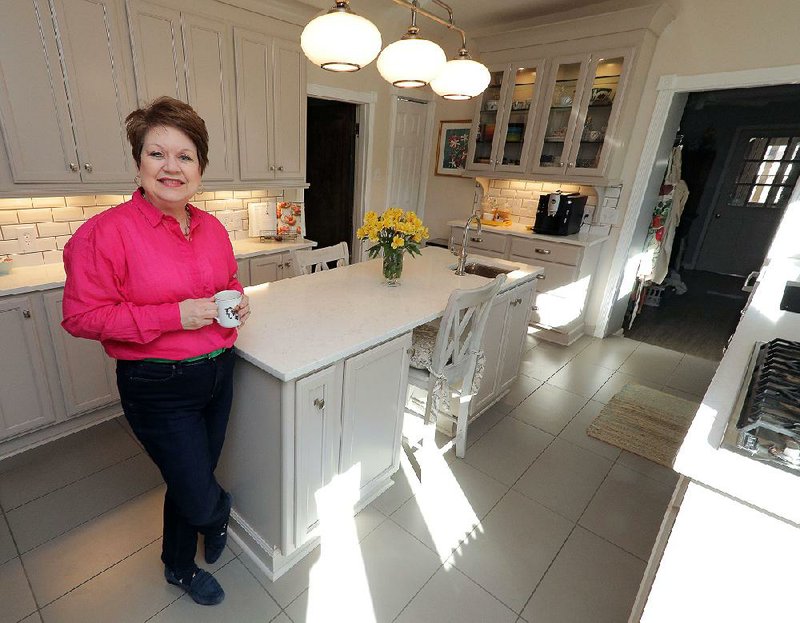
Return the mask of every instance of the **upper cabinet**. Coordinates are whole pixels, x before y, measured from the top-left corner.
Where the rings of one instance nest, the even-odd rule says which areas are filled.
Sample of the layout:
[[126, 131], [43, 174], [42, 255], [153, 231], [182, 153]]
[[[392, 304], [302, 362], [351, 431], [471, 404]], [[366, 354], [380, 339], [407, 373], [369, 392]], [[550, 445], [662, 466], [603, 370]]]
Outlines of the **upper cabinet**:
[[232, 181], [234, 177], [234, 135], [231, 102], [233, 67], [233, 48], [230, 28], [224, 21], [166, 8], [151, 3], [135, 1], [130, 3], [129, 13], [138, 99], [140, 106], [163, 94], [187, 101], [205, 121], [209, 136], [209, 163], [204, 174], [205, 181]]
[[14, 183], [113, 182], [129, 183], [133, 175], [124, 129], [124, 119], [131, 108], [126, 42], [121, 33], [123, 10], [120, 0], [52, 0], [49, 4], [43, 0], [8, 0], [0, 23], [0, 119]]
[[633, 54], [629, 48], [596, 53], [557, 57], [542, 61], [513, 62], [501, 67], [493, 67], [490, 85], [477, 103], [471, 136], [467, 169], [474, 172], [504, 172], [535, 175], [539, 177], [556, 176], [560, 179], [602, 177], [605, 173], [625, 87], [625, 72]]
[[238, 27], [234, 29], [239, 147], [240, 176], [242, 180], [285, 179], [303, 180], [305, 176], [306, 121], [305, 110], [305, 59], [298, 45]]
[[540, 124], [535, 142], [536, 149], [531, 170], [535, 173], [558, 173], [563, 176], [604, 176], [624, 91], [624, 74], [632, 55], [631, 50], [610, 50], [585, 56], [556, 58], [551, 65]]
[[524, 172], [528, 166], [529, 148], [537, 113], [538, 79], [541, 74], [543, 60], [515, 63], [492, 68], [490, 85], [479, 99], [475, 112], [468, 155], [469, 169], [476, 171], [495, 171]]

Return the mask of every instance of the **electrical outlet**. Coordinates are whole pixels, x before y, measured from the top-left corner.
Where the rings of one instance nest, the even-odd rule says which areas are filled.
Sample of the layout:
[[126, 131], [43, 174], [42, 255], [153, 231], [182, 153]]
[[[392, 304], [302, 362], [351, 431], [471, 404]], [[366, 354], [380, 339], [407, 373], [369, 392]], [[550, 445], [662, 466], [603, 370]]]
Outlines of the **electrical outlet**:
[[37, 237], [37, 230], [35, 225], [26, 225], [17, 227], [18, 243], [20, 252], [30, 252], [34, 251], [34, 243]]
[[582, 223], [592, 223], [595, 209], [594, 205], [588, 205], [584, 207], [584, 210], [582, 219]]

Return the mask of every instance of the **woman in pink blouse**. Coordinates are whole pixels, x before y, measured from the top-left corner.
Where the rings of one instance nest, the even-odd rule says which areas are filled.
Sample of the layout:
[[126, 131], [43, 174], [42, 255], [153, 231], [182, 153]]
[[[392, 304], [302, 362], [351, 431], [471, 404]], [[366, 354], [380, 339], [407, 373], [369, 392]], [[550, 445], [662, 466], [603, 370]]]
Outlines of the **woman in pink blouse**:
[[[207, 563], [215, 563], [225, 548], [231, 497], [216, 481], [214, 472], [222, 447], [232, 400], [233, 345], [238, 331], [216, 323], [215, 292], [243, 289], [236, 276], [237, 266], [227, 231], [215, 217], [187, 203], [198, 190], [208, 159], [208, 135], [204, 122], [188, 104], [164, 96], [127, 116], [126, 127], [138, 173], [136, 180], [138, 187], [129, 200], [88, 220], [72, 237], [63, 251], [67, 277], [63, 301], [64, 327], [71, 335], [100, 341], [109, 356], [117, 359], [117, 380], [124, 415], [166, 481], [162, 551], [166, 580], [186, 590], [196, 602], [207, 605], [219, 603], [225, 596], [215, 577], [195, 565], [198, 532], [204, 534], [204, 556]], [[243, 325], [250, 313], [246, 295], [237, 311]]]

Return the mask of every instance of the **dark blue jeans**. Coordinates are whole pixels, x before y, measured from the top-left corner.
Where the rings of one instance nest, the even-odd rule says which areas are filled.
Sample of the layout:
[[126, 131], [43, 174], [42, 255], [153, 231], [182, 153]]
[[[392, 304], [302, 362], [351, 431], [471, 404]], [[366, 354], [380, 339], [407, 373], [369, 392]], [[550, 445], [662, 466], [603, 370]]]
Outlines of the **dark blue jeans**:
[[180, 364], [158, 363], [120, 360], [117, 364], [117, 380], [123, 411], [135, 434], [159, 469], [167, 485], [164, 506], [162, 562], [177, 573], [194, 569], [198, 533], [207, 534], [220, 530], [227, 521], [230, 511], [230, 498], [215, 479], [214, 472], [223, 446], [232, 400], [232, 382], [235, 357], [231, 349], [215, 358]]

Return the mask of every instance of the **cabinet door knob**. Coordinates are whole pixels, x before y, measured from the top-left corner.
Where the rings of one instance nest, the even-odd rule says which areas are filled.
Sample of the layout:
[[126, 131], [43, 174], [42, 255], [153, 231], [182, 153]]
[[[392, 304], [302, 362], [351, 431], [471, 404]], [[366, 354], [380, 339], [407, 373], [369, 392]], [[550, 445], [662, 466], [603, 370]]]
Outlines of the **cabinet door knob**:
[[280, 165], [282, 166], [278, 166], [278, 171], [284, 171], [284, 166]]
[[279, 263], [277, 267], [279, 268], [283, 268], [284, 266], [284, 265], [282, 262], [280, 265]]
[[573, 168], [575, 165], [575, 163], [569, 162], [568, 165], [569, 168]]
[[85, 163], [84, 165], [84, 169], [88, 172], [90, 173], [93, 171], [93, 167], [91, 163]]
[[475, 237], [470, 237], [470, 240], [473, 242], [479, 243], [483, 241], [484, 240], [480, 237], [474, 236]]
[[324, 409], [324, 405], [325, 405], [324, 399], [316, 398], [315, 398], [313, 402], [314, 406], [316, 407], [320, 410]]
[[78, 163], [70, 162], [69, 165], [70, 170], [74, 172], [77, 172], [79, 169]]
[[23, 313], [23, 317], [28, 319], [31, 318], [31, 314], [30, 310], [26, 309], [24, 309], [22, 313]]
[[562, 161], [559, 162], [559, 167], [563, 167], [564, 166], [564, 162]]
[[516, 306], [518, 303], [519, 302], [515, 299], [510, 302], [510, 306]]
[[548, 249], [536, 248], [533, 250], [538, 254], [547, 255], [551, 254], [552, 251]]
[[536, 274], [536, 279], [542, 280], [546, 279], [546, 275], [544, 274], [538, 274], [537, 276]]
[[269, 170], [271, 171], [275, 171], [275, 167], [274, 165], [270, 165]]

